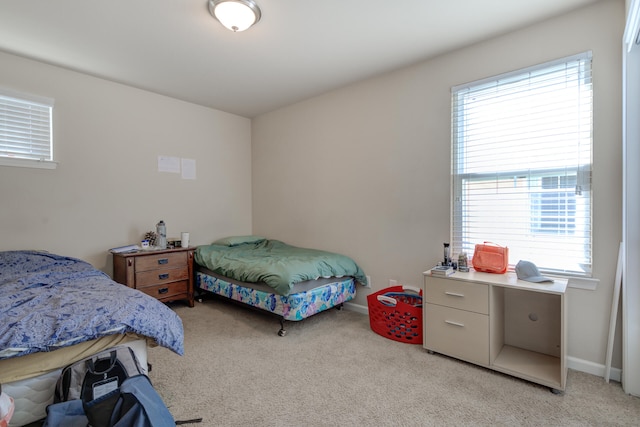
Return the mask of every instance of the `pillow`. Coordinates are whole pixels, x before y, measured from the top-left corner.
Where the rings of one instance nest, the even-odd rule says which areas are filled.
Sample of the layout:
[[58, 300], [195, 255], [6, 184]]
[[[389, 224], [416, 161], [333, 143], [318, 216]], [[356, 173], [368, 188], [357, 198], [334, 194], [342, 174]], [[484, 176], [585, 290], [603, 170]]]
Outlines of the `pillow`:
[[224, 238], [219, 239], [213, 242], [214, 245], [229, 246], [237, 246], [242, 244], [251, 243], [257, 243], [266, 240], [266, 238], [259, 236], [249, 235], [244, 236], [232, 236]]

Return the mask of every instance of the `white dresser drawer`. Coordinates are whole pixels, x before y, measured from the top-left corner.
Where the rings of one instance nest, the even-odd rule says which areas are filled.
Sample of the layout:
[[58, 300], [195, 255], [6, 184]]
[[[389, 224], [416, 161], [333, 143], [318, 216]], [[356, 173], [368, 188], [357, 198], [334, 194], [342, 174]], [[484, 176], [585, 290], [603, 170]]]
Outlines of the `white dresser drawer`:
[[489, 366], [489, 316], [428, 303], [424, 308], [423, 316], [425, 317], [424, 348], [463, 360], [485, 366]]
[[485, 284], [468, 282], [451, 279], [447, 279], [434, 277], [426, 277], [425, 301], [430, 303], [458, 309], [472, 311], [476, 313], [485, 314], [489, 314], [489, 286]]

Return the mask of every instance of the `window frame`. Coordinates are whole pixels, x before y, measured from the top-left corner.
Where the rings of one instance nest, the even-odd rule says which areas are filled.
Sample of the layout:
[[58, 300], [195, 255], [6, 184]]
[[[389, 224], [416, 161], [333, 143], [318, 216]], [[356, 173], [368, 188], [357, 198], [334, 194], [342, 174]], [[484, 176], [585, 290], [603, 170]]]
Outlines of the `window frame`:
[[[483, 243], [481, 239], [474, 239], [468, 228], [481, 229], [471, 222], [476, 219], [464, 209], [469, 209], [471, 197], [465, 198], [467, 190], [464, 183], [476, 183], [478, 187], [491, 183], [498, 187], [512, 179], [521, 178], [529, 185], [521, 193], [527, 197], [530, 210], [528, 216], [529, 227], [534, 227], [537, 219], [545, 221], [546, 230], [530, 230], [537, 235], [548, 234], [560, 239], [568, 240], [577, 227], [584, 233], [582, 242], [578, 239], [573, 243], [576, 247], [583, 246], [581, 254], [574, 257], [568, 268], [537, 263], [540, 270], [547, 274], [580, 278], [591, 278], [593, 270], [593, 195], [591, 189], [591, 171], [593, 163], [593, 88], [591, 76], [592, 68], [592, 53], [589, 51], [469, 83], [452, 87], [451, 178], [451, 240], [452, 254], [463, 251], [472, 254], [475, 243]], [[584, 161], [586, 153], [578, 153], [575, 164], [566, 164], [554, 171], [553, 166], [547, 169], [538, 167], [524, 170], [511, 170], [505, 167], [486, 172], [464, 170], [464, 158], [473, 147], [463, 145], [467, 137], [464, 120], [471, 114], [462, 100], [466, 95], [490, 85], [509, 84], [520, 76], [527, 74], [534, 76], [559, 65], [579, 61], [588, 68], [588, 81], [580, 73], [577, 85], [587, 85], [590, 98], [588, 103], [590, 118], [588, 161]], [[542, 184], [545, 178], [558, 176], [558, 182], [563, 179], [576, 180], [575, 196], [569, 194], [572, 190], [559, 185], [555, 190], [545, 189], [540, 185], [537, 192], [530, 187], [532, 180], [538, 179]], [[548, 194], [547, 198], [565, 202], [564, 207], [560, 204], [534, 218], [533, 211], [536, 197], [538, 201], [545, 199], [544, 194]], [[519, 243], [517, 252], [521, 254], [528, 252], [522, 248], [535, 245], [526, 243], [526, 233], [510, 240], [505, 232], [505, 236], [493, 237], [497, 243], [509, 246], [515, 242]], [[584, 216], [564, 217], [558, 216], [563, 211], [580, 209]], [[509, 147], [520, 147], [524, 138], [509, 140]], [[567, 219], [574, 220], [573, 224], [562, 226], [562, 222]], [[510, 259], [510, 269], [517, 261], [516, 256]], [[481, 195], [474, 203], [487, 201]], [[577, 261], [582, 255], [585, 260], [581, 263]], [[484, 160], [484, 165], [490, 164], [490, 160]], [[576, 198], [581, 195], [585, 195], [581, 200]], [[475, 208], [479, 213], [480, 209], [477, 204]], [[527, 201], [523, 200], [521, 204], [526, 205]], [[512, 197], [515, 201], [520, 195]], [[535, 262], [535, 259], [523, 258]], [[584, 243], [588, 238], [588, 246]]]
[[[54, 159], [53, 124], [53, 111], [55, 102], [54, 99], [25, 93], [12, 90], [4, 87], [0, 87], [0, 95], [9, 105], [11, 100], [15, 100], [14, 107], [22, 103], [42, 109], [48, 109], [48, 122], [45, 123], [45, 127], [48, 127], [48, 149], [46, 152], [46, 157], [38, 159], [20, 156], [20, 153], [0, 152], [0, 166], [20, 167], [46, 169], [53, 169], [57, 168], [57, 163]], [[25, 141], [25, 148], [30, 144]], [[0, 123], [2, 120], [2, 116], [0, 116]], [[0, 147], [2, 146], [2, 142], [0, 142]], [[0, 138], [2, 137], [0, 132]]]

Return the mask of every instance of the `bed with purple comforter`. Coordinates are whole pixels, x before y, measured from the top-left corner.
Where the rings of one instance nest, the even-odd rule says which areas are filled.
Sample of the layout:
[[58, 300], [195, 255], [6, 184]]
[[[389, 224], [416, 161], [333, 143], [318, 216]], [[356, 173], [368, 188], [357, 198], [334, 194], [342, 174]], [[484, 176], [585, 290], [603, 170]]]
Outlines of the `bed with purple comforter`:
[[45, 352], [113, 334], [134, 333], [151, 338], [158, 344], [168, 348], [179, 354], [183, 354], [183, 328], [181, 320], [170, 308], [140, 291], [126, 287], [111, 280], [109, 276], [82, 260], [43, 252], [31, 251], [0, 252], [0, 360], [40, 352]]
[[114, 282], [110, 277], [82, 260], [39, 251], [0, 251], [0, 382], [4, 391], [15, 400], [15, 411], [9, 426], [21, 426], [43, 419], [48, 405], [53, 402], [55, 384], [63, 366], [115, 346], [125, 345], [133, 349], [145, 373], [147, 368], [147, 345], [161, 345], [180, 355], [184, 353], [184, 337], [182, 321], [174, 311], [154, 298], [139, 291]]

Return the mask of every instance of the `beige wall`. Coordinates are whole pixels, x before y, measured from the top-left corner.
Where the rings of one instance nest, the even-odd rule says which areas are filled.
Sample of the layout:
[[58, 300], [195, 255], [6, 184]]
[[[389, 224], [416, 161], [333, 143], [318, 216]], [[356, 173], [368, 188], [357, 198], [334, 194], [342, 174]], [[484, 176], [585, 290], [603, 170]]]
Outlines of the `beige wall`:
[[[0, 53], [0, 86], [18, 91], [54, 98], [54, 155], [59, 164], [56, 170], [34, 169], [0, 166], [0, 250], [35, 248], [82, 258], [110, 274], [112, 266], [108, 248], [138, 242], [146, 231], [155, 230], [155, 224], [162, 218], [167, 224], [168, 237], [179, 237], [181, 231], [190, 231], [192, 244], [203, 244], [228, 234], [242, 234], [251, 232], [251, 128], [249, 119], [198, 106], [8, 54]], [[196, 159], [197, 180], [185, 180], [178, 174], [157, 172], [157, 155]]]
[[[594, 239], [594, 276], [602, 281], [595, 291], [573, 289], [569, 291], [568, 355], [587, 364], [603, 365], [605, 357], [611, 299], [618, 247], [621, 237], [621, 41], [624, 24], [624, 2], [604, 1], [570, 14], [394, 72], [349, 86], [255, 118], [252, 125], [253, 197], [253, 232], [297, 244], [337, 251], [353, 257], [372, 278], [373, 290], [385, 288], [391, 278], [405, 284], [421, 285], [423, 272], [441, 258], [442, 242], [449, 241], [450, 200], [450, 90], [452, 86], [589, 50], [593, 51], [594, 105], [593, 231]], [[356, 303], [366, 305], [367, 290], [360, 288]], [[620, 367], [619, 341], [614, 360], [614, 366]]]
[[[0, 166], [0, 249], [37, 248], [79, 257], [110, 273], [112, 264], [106, 248], [135, 242], [160, 219], [167, 221], [169, 238], [184, 230], [192, 232], [192, 244], [205, 244], [220, 236], [253, 232], [297, 244], [342, 252], [355, 258], [372, 278], [374, 290], [388, 286], [388, 279], [419, 286], [423, 272], [441, 257], [442, 242], [449, 240], [450, 86], [588, 50], [593, 50], [594, 96], [594, 276], [602, 281], [596, 291], [569, 290], [569, 356], [600, 366], [604, 361], [616, 258], [621, 232], [621, 38], [624, 22], [623, 1], [604, 1], [574, 13], [482, 43], [258, 117], [254, 121], [0, 52], [0, 86], [55, 99], [54, 131], [56, 171]], [[157, 172], [157, 155], [197, 159], [197, 181], [182, 180], [179, 175]], [[361, 288], [356, 302], [365, 306], [367, 291]], [[620, 367], [619, 340], [614, 353], [614, 366]]]

